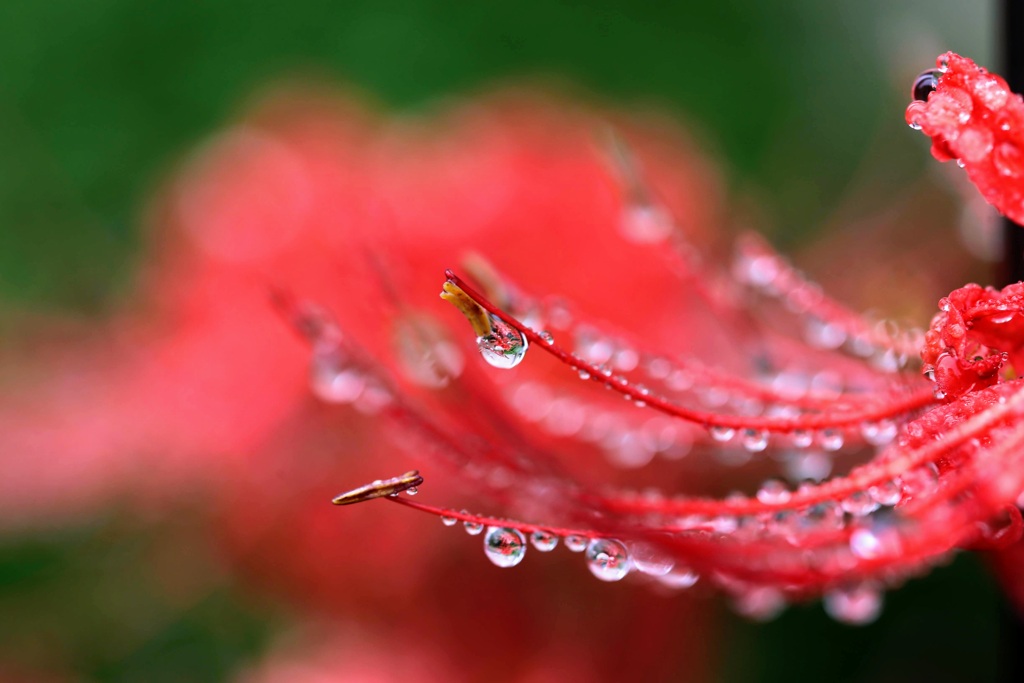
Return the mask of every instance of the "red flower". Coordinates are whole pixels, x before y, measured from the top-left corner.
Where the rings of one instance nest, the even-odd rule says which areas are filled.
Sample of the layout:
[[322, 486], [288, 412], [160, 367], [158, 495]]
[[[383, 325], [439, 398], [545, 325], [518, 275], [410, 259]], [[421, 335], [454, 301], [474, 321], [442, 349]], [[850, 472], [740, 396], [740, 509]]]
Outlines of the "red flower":
[[922, 73], [914, 87], [914, 100], [906, 110], [907, 122], [933, 139], [932, 154], [941, 161], [957, 160], [986, 200], [1004, 214], [1018, 223], [1024, 222], [1024, 101], [1019, 94], [1012, 93], [1003, 79], [978, 66], [971, 60], [950, 52], [937, 58], [937, 70]]
[[[10, 416], [4, 452], [60, 453], [61, 462], [23, 467], [33, 493], [3, 500], [10, 507], [70, 516], [131, 489], [145, 502], [166, 488], [163, 472], [216, 497], [218, 534], [231, 565], [316, 614], [360, 614], [368, 631], [410, 642], [421, 635], [472, 653], [499, 642], [571, 649], [585, 638], [575, 621], [556, 638], [540, 638], [522, 612], [498, 603], [500, 638], [473, 628], [477, 596], [502, 594], [497, 575], [452, 559], [470, 547], [503, 568], [562, 544], [601, 581], [640, 577], [657, 590], [709, 585], [730, 595], [745, 614], [769, 618], [790, 601], [820, 596], [837, 619], [861, 624], [877, 616], [884, 591], [962, 548], [1011, 544], [1022, 531], [1015, 501], [1024, 488], [1024, 390], [1008, 369], [1018, 365], [1018, 294], [968, 287], [953, 293], [927, 336], [864, 318], [832, 300], [757, 237], [743, 237], [728, 269], [702, 257], [723, 215], [715, 173], [687, 141], [657, 125], [616, 121], [620, 137], [594, 138], [603, 116], [521, 97], [501, 97], [460, 108], [427, 131], [405, 120], [386, 125], [348, 107], [294, 99], [272, 102], [213, 141], [187, 164], [153, 210], [160, 250], [146, 276], [146, 315], [128, 314], [66, 365], [81, 383], [44, 385], [30, 392], [36, 416]], [[968, 106], [943, 76], [920, 125], [1005, 199], [1008, 181], [985, 172], [984, 133], [953, 133]], [[327, 503], [342, 487], [374, 480], [356, 498], [382, 497], [435, 514], [474, 538], [426, 532], [396, 504], [336, 509]], [[654, 626], [606, 635], [587, 625], [609, 648], [574, 675], [623, 663], [614, 656], [669, 630]], [[545, 579], [539, 560], [530, 573], [531, 587], [547, 596], [594, 597], [604, 587]], [[616, 605], [622, 622], [667, 612], [638, 591]], [[413, 478], [387, 479], [418, 466], [425, 480], [423, 497], [460, 502], [445, 508], [407, 498]], [[471, 626], [453, 634], [436, 633], [438, 613]], [[439, 281], [472, 330], [435, 299]], [[89, 497], [75, 499], [69, 468], [85, 474]], [[825, 479], [842, 455], [861, 458], [849, 472]], [[751, 468], [722, 477], [709, 465], [750, 461]], [[48, 406], [62, 408], [63, 430], [47, 432]], [[935, 371], [935, 386], [921, 377], [919, 354]], [[725, 479], [757, 493], [727, 495]], [[423, 593], [457, 571], [461, 581]], [[470, 496], [482, 513], [460, 510]], [[458, 271], [439, 276], [470, 251]]]

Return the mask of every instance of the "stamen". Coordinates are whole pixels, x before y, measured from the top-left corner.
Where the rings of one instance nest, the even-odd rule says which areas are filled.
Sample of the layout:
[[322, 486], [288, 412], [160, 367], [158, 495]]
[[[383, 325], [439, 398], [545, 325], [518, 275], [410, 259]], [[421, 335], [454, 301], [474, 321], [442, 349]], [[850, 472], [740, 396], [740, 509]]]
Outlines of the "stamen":
[[464, 315], [471, 325], [477, 337], [486, 337], [493, 332], [488, 312], [472, 298], [456, 283], [449, 279], [442, 286], [441, 298], [454, 306]]
[[412, 490], [421, 485], [424, 481], [418, 470], [411, 470], [399, 476], [384, 480], [378, 480], [338, 495], [331, 501], [336, 505], [348, 505], [367, 501], [377, 498], [394, 496], [404, 491], [414, 492]]

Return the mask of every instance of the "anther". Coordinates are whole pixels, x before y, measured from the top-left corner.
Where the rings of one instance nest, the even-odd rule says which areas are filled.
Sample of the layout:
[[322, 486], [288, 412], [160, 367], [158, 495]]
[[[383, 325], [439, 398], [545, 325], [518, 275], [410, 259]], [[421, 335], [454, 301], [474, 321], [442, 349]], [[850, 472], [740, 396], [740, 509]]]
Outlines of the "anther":
[[418, 470], [411, 470], [397, 477], [384, 480], [378, 480], [338, 495], [331, 501], [336, 505], [348, 505], [363, 502], [382, 497], [393, 496], [421, 485], [424, 481]]

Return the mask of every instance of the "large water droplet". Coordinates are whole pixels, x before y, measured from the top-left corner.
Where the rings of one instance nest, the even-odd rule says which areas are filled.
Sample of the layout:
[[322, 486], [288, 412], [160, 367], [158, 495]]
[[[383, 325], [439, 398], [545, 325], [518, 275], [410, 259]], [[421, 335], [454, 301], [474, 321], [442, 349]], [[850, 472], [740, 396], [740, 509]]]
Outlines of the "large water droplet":
[[631, 545], [630, 552], [633, 564], [639, 572], [652, 576], [662, 577], [672, 571], [675, 566], [675, 562], [673, 558], [655, 544], [647, 542], [638, 542]]
[[533, 546], [540, 552], [550, 552], [557, 546], [558, 540], [557, 536], [546, 531], [540, 530], [536, 530], [531, 535], [530, 539]]
[[511, 567], [520, 563], [525, 555], [526, 551], [526, 543], [524, 535], [516, 529], [501, 527], [489, 527], [484, 537], [484, 546], [485, 554], [491, 562], [500, 567]]
[[592, 574], [600, 580], [612, 582], [622, 580], [629, 572], [631, 567], [629, 555], [623, 544], [616, 540], [599, 538], [593, 540], [586, 546], [586, 557], [587, 565]]
[[510, 369], [517, 366], [524, 359], [528, 346], [528, 341], [519, 330], [494, 315], [488, 315], [492, 329], [491, 333], [477, 338], [478, 348], [484, 360], [493, 367], [504, 369]]

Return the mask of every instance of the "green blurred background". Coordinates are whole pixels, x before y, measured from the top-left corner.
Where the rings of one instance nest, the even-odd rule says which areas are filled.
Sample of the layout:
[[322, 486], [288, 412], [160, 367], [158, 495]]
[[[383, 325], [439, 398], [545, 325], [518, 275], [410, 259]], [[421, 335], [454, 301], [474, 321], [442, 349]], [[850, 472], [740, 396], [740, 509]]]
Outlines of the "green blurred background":
[[[861, 0], [857, 2], [726, 0], [715, 2], [564, 2], [525, 0], [509, 5], [457, 2], [296, 0], [258, 5], [221, 0], [181, 3], [128, 0], [6, 0], [0, 4], [0, 307], [96, 313], [112, 306], [129, 288], [144, 203], [182, 154], [230, 120], [263, 85], [296, 76], [317, 78], [360, 90], [389, 108], [414, 111], [451, 95], [471, 93], [508, 80], [540, 80], [601, 101], [659, 107], [689, 124], [720, 162], [733, 188], [756, 197], [783, 247], [807, 239], [826, 217], [880, 135], [893, 158], [913, 171], [928, 163], [925, 143], [913, 135], [882, 135], [902, 128], [908, 73], [928, 67], [936, 54], [950, 48], [991, 64], [994, 11], [989, 2]], [[115, 514], [77, 528], [0, 539], [0, 662], [36, 664], [43, 657], [89, 681], [220, 681], [243, 662], [255, 658], [288, 617], [224, 581], [224, 589], [182, 615], [162, 604], [147, 568], [154, 529]], [[998, 593], [977, 558], [964, 557], [889, 597], [882, 619], [868, 628], [852, 629], [829, 622], [818, 605], [795, 608], [770, 625], [754, 625], [728, 615], [721, 680], [793, 681], [798, 680], [994, 680], [1000, 655]], [[135, 609], [158, 615], [134, 642], [117, 638]], [[94, 606], [110, 598], [135, 607], [115, 612], [97, 629]], [[183, 518], [154, 531], [188, 537], [190, 520]], [[202, 571], [205, 551], [197, 547], [188, 561]]]

